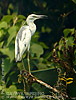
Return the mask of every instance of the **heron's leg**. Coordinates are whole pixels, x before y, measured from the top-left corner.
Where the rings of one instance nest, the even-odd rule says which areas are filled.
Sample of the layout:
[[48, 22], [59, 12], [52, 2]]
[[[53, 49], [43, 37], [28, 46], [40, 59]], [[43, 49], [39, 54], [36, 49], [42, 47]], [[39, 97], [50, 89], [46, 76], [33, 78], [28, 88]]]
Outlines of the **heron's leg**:
[[29, 57], [29, 50], [27, 50], [27, 60], [28, 64], [29, 74], [31, 74], [30, 68]]
[[25, 69], [24, 63], [22, 58], [22, 63], [24, 71]]

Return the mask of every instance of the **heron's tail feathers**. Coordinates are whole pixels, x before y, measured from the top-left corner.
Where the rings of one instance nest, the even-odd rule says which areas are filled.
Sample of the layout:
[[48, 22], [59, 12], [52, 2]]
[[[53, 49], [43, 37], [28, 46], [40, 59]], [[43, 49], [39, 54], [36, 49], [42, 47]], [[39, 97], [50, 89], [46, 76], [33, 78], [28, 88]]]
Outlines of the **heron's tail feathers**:
[[16, 62], [21, 61], [22, 57], [21, 58], [19, 54], [15, 56], [15, 58]]

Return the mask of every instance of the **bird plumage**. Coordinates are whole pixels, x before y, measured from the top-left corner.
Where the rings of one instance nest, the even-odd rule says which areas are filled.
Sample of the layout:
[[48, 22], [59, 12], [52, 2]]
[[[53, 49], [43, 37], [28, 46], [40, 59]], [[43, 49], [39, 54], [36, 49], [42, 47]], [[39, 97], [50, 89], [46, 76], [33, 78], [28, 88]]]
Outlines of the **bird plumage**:
[[28, 25], [23, 25], [20, 29], [16, 37], [15, 44], [15, 56], [16, 62], [19, 61], [21, 61], [23, 53], [24, 53], [27, 48], [29, 51], [30, 45], [30, 41], [33, 34], [35, 33], [36, 29], [36, 25], [34, 23], [35, 20], [40, 18], [47, 17], [44, 15], [38, 15], [32, 14], [28, 16], [26, 20], [27, 24]]
[[[19, 61], [21, 61], [23, 53], [24, 53], [27, 48], [29, 49], [30, 47], [31, 33], [31, 29], [30, 31], [29, 26], [25, 26], [27, 25], [23, 26], [22, 26], [17, 35], [15, 43], [15, 56], [16, 62]], [[23, 31], [23, 29], [24, 29], [24, 30]]]

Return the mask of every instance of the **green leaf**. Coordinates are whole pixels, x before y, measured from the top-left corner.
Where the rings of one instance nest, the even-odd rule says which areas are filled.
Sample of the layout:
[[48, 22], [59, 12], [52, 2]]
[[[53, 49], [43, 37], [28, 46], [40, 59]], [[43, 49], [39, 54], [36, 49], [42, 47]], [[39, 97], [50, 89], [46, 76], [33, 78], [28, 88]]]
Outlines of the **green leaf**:
[[3, 28], [7, 28], [7, 22], [3, 21], [4, 22], [0, 22], [0, 29]]
[[71, 29], [67, 28], [66, 30], [65, 28], [63, 32], [65, 37], [67, 37], [69, 33], [74, 34], [74, 30], [76, 29], [73, 28]]
[[18, 62], [20, 63], [17, 63], [17, 67], [18, 67], [20, 71], [21, 69], [22, 71], [23, 67], [22, 63]]
[[9, 61], [11, 60], [9, 58], [5, 58], [7, 59], [4, 59], [4, 75], [6, 75], [10, 70], [12, 66], [13, 68], [13, 63]]
[[46, 30], [44, 26], [42, 26], [41, 30], [43, 33], [47, 31]]
[[38, 40], [40, 36], [39, 37], [39, 32], [36, 32], [32, 37], [32, 41], [34, 42], [38, 42]]
[[8, 34], [13, 34], [14, 31], [16, 33], [17, 26], [11, 26], [13, 27], [9, 28], [8, 32], [10, 33]]
[[9, 16], [11, 12], [9, 8], [7, 9], [7, 13]]
[[48, 49], [50, 48], [43, 42], [40, 42], [40, 44], [43, 48]]
[[14, 17], [10, 15], [6, 15], [5, 17], [4, 15], [1, 21], [3, 21], [10, 22], [13, 18]]
[[2, 86], [0, 84], [0, 92], [2, 90]]
[[44, 51], [41, 45], [37, 44], [34, 43], [31, 47], [32, 54], [33, 53], [34, 53], [38, 56], [36, 57], [40, 57], [40, 55], [42, 55]]
[[9, 35], [7, 42], [7, 47], [9, 45], [12, 40], [16, 35], [17, 30], [17, 26], [12, 26], [11, 29], [10, 27], [8, 31]]
[[6, 94], [9, 93], [8, 96], [10, 93], [12, 97], [13, 94], [15, 95], [17, 94], [14, 94], [16, 91], [17, 93], [17, 89], [15, 85], [11, 85], [10, 87], [5, 89]]
[[49, 33], [53, 30], [51, 28], [47, 27], [46, 30], [47, 33]]
[[3, 41], [1, 42], [0, 43], [0, 49], [3, 45], [4, 41]]
[[46, 2], [43, 2], [43, 6], [44, 8], [48, 5], [47, 4]]
[[74, 47], [73, 46], [74, 39], [71, 35], [71, 37], [65, 38], [66, 42], [66, 45], [68, 49], [68, 46]]
[[19, 15], [18, 18], [23, 19], [27, 18], [26, 17], [22, 15]]
[[9, 6], [10, 9], [14, 9], [14, 7], [12, 3], [10, 3]]
[[14, 48], [12, 47], [8, 48], [1, 48], [0, 51], [1, 52], [5, 55], [9, 57], [11, 62], [14, 58]]
[[40, 63], [37, 65], [38, 70], [39, 69], [46, 69], [47, 68], [46, 64]]
[[73, 1], [76, 5], [76, 0], [72, 0]]
[[3, 29], [0, 29], [0, 41], [2, 41], [6, 33]]

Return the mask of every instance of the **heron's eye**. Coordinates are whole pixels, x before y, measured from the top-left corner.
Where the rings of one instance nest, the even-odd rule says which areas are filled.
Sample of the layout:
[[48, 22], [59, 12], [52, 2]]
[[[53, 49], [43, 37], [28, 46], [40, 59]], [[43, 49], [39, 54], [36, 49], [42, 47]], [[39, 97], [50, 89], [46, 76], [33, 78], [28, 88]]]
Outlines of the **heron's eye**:
[[36, 16], [32, 16], [35, 18], [36, 18]]

